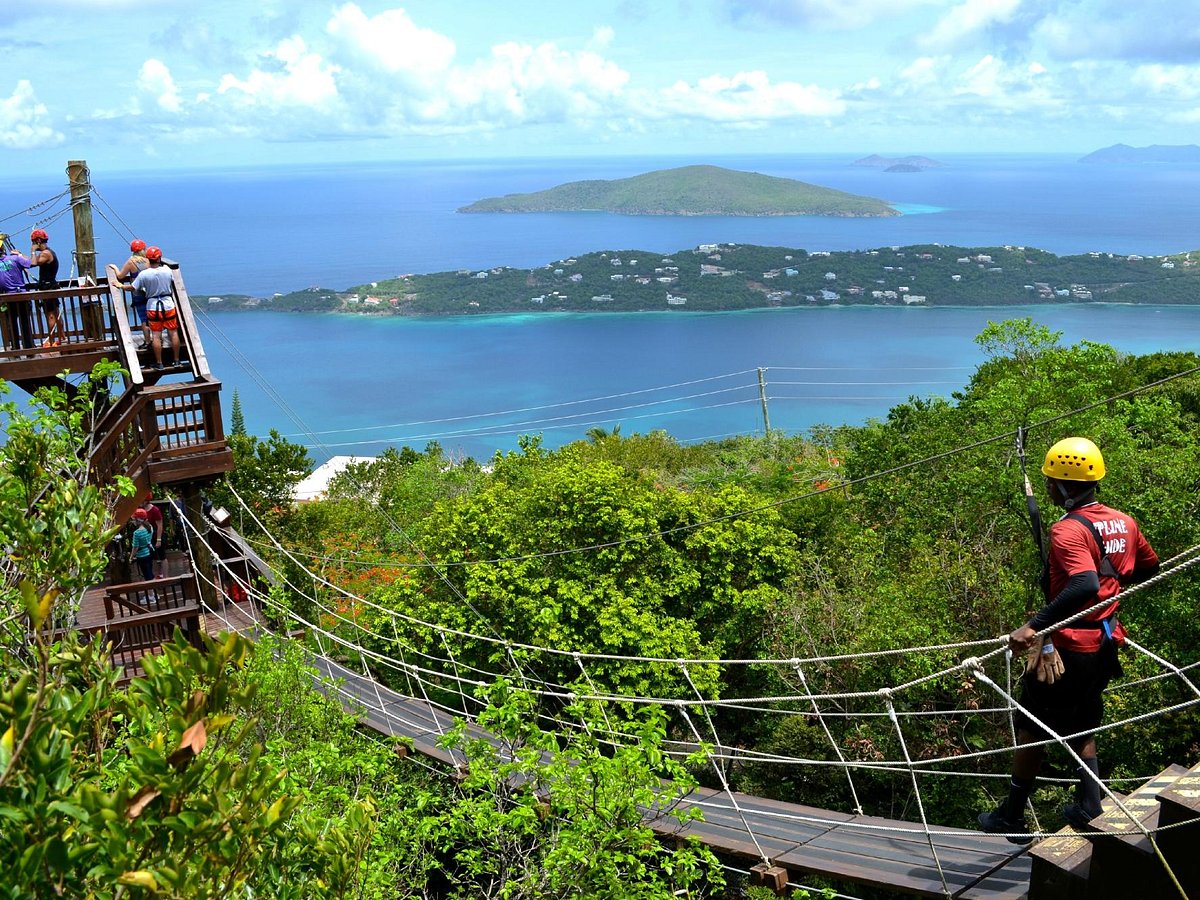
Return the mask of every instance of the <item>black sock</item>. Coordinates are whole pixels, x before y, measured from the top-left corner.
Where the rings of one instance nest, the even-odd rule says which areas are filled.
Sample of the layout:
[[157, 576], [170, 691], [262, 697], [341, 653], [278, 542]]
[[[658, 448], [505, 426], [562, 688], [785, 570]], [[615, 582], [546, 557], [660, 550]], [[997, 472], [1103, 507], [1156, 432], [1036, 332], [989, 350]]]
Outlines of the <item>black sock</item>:
[[[1101, 809], [1101, 790], [1098, 781], [1100, 771], [1097, 757], [1083, 759], [1085, 766], [1078, 769], [1079, 781], [1076, 791], [1076, 801], [1087, 811], [1097, 815]], [[1087, 774], [1090, 769], [1091, 775]]]
[[1023, 818], [1026, 805], [1035, 788], [1036, 779], [1020, 779], [1013, 777], [1010, 781], [1008, 796], [1000, 808], [1009, 819], [1019, 819]]

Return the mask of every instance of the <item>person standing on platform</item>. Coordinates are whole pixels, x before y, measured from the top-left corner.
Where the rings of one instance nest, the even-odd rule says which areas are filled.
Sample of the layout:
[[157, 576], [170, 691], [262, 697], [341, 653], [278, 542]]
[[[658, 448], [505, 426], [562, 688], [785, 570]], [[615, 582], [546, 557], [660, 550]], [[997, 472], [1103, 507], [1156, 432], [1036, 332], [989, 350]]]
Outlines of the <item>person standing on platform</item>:
[[[147, 268], [149, 264], [145, 255], [146, 243], [138, 238], [130, 243], [131, 254], [118, 273], [118, 277], [122, 284], [131, 284], [138, 274]], [[147, 316], [146, 293], [135, 289], [132, 296], [133, 324], [140, 327], [142, 332], [142, 344], [137, 349], [147, 349], [151, 344], [151, 337]]]
[[151, 344], [155, 358], [154, 369], [159, 370], [163, 369], [162, 333], [165, 329], [170, 336], [174, 363], [178, 363], [180, 358], [180, 340], [177, 315], [173, 294], [173, 277], [170, 269], [162, 264], [162, 250], [153, 246], [146, 249], [148, 267], [137, 275], [131, 284], [122, 286], [124, 290], [143, 291], [147, 302], [147, 317], [151, 335]]
[[148, 493], [142, 507], [152, 534], [152, 551], [155, 572], [154, 577], [159, 578], [164, 577], [166, 550], [164, 538], [164, 520], [162, 510], [153, 502], [153, 493]]
[[153, 581], [152, 532], [147, 520], [147, 515], [144, 509], [136, 509], [133, 516], [135, 527], [132, 538], [131, 544], [130, 563], [136, 561], [142, 581]]
[[[58, 289], [59, 260], [55, 252], [48, 247], [49, 234], [41, 229], [35, 229], [30, 233], [31, 247], [30, 259], [33, 265], [38, 266], [38, 275], [33, 289], [39, 291], [49, 291]], [[65, 327], [62, 320], [61, 301], [56, 297], [43, 299], [42, 305], [47, 325], [47, 336], [42, 345], [46, 347], [57, 347], [66, 341]]]
[[[1107, 472], [1098, 446], [1087, 438], [1071, 437], [1058, 442], [1049, 449], [1042, 468], [1051, 500], [1066, 512], [1050, 529], [1048, 603], [1024, 625], [1009, 634], [1009, 649], [1035, 654], [1024, 676], [1016, 719], [1018, 738], [1008, 796], [994, 811], [979, 814], [979, 824], [983, 832], [1005, 834], [1013, 844], [1031, 841], [1023, 817], [1046, 751], [1039, 742], [1051, 738], [1048, 729], [1060, 736], [1083, 761], [1074, 801], [1062, 809], [1063, 818], [1076, 830], [1087, 830], [1090, 821], [1101, 814], [1100, 771], [1094, 732], [1103, 719], [1103, 692], [1112, 678], [1123, 674], [1117, 652], [1127, 633], [1117, 617], [1121, 588], [1153, 577], [1159, 570], [1159, 559], [1133, 518], [1096, 500], [1096, 486]], [[1038, 642], [1035, 634], [1103, 601], [1111, 601], [1107, 606], [1052, 633]]]
[[[26, 287], [25, 272], [32, 267], [33, 263], [9, 245], [8, 235], [0, 234], [0, 300], [7, 299], [6, 295], [18, 295], [24, 292]], [[12, 299], [6, 302], [5, 325], [5, 350], [29, 349], [33, 348], [32, 317], [28, 301]]]

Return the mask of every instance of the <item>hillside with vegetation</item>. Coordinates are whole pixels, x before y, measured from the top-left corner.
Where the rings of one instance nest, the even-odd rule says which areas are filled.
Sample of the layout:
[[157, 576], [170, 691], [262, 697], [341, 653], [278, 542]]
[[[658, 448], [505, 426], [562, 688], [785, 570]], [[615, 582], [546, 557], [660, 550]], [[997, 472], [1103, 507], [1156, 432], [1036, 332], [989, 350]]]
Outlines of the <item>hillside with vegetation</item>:
[[715, 166], [699, 165], [652, 172], [618, 180], [590, 180], [573, 182], [542, 191], [479, 200], [458, 210], [463, 213], [507, 213], [599, 211], [632, 215], [721, 216], [792, 216], [882, 217], [900, 215], [883, 201], [780, 177], [737, 171]]
[[1200, 145], [1193, 144], [1181, 145], [1151, 145], [1143, 147], [1135, 147], [1120, 143], [1093, 152], [1081, 158], [1079, 162], [1091, 164], [1126, 165], [1167, 164], [1184, 164], [1193, 165], [1200, 164]]
[[[869, 424], [684, 445], [664, 434], [596, 430], [553, 452], [534, 435], [485, 461], [449, 457], [438, 445], [390, 450], [339, 475], [325, 500], [297, 506], [288, 501], [304, 451], [273, 433], [267, 441], [239, 432], [230, 484], [213, 486], [212, 499], [238, 510], [231, 485], [249, 502], [244, 534], [280, 574], [268, 607], [271, 628], [285, 635], [299, 618], [314, 625], [294, 640], [225, 638], [194, 649], [180, 640], [131, 687], [119, 687], [103, 647], [42, 626], [68, 620], [73, 598], [102, 574], [108, 537], [99, 492], [61, 476], [77, 466], [90, 390], [73, 399], [47, 393], [34, 412], [6, 404], [9, 427], [0, 454], [0, 541], [8, 557], [0, 586], [0, 774], [1, 861], [11, 896], [480, 898], [743, 897], [744, 880], [701, 847], [656, 841], [639, 811], [670, 781], [664, 804], [696, 784], [720, 786], [709, 751], [686, 726], [684, 712], [705, 717], [724, 745], [762, 754], [721, 772], [735, 790], [842, 811], [855, 803], [836, 760], [951, 759], [953, 767], [921, 775], [922, 808], [931, 823], [970, 828], [1005, 786], [1011, 724], [996, 697], [968, 675], [921, 681], [965, 654], [952, 649], [884, 655], [877, 651], [996, 639], [1042, 604], [1013, 434], [1024, 426], [1032, 469], [1061, 435], [1086, 433], [1102, 447], [1108, 468], [1101, 499], [1136, 516], [1164, 560], [1200, 544], [1200, 377], [1200, 356], [1176, 353], [1127, 356], [1100, 342], [1062, 343], [1061, 336], [1027, 319], [992, 324], [976, 339], [988, 358], [951, 400], [908, 400]], [[417, 759], [354, 728], [354, 718], [313, 688], [306, 650], [330, 653], [406, 693], [406, 671], [379, 663], [400, 653], [426, 670], [431, 702], [466, 708], [452, 686], [497, 670], [513, 676], [479, 684], [471, 707], [512, 753], [502, 757], [454, 729], [441, 746], [471, 753], [469, 770]], [[1190, 691], [1145, 655], [1127, 654], [1124, 680], [1106, 696], [1110, 722], [1173, 705], [1175, 710], [1103, 734], [1103, 774], [1119, 783], [1200, 759], [1200, 728]], [[1195, 570], [1141, 592], [1120, 614], [1136, 641], [1174, 663], [1193, 665], [1200, 642]], [[916, 798], [909, 773], [883, 767], [856, 771], [857, 798], [869, 814], [914, 818]], [[1068, 783], [1047, 782], [1034, 798], [1042, 822], [1057, 827], [1073, 764], [1057, 753], [1053, 771]], [[679, 700], [661, 707], [525, 694], [524, 679], [579, 692]], [[905, 682], [903, 749], [893, 723], [858, 700]], [[804, 702], [780, 701], [777, 716], [748, 698], [789, 697], [806, 690], [838, 697], [838, 713], [818, 722]], [[787, 666], [676, 664], [681, 659], [795, 660], [823, 657], [805, 673]], [[568, 713], [583, 725], [557, 733], [547, 724]], [[584, 676], [572, 651], [596, 652]], [[600, 738], [612, 733], [631, 738], [615, 748]], [[1038, 476], [1037, 498], [1052, 509]]]
[[1161, 256], [1122, 255], [1095, 252], [1067, 257], [1019, 246], [972, 248], [934, 244], [827, 252], [752, 245], [712, 244], [668, 254], [634, 249], [583, 254], [530, 269], [506, 267], [404, 276], [338, 291], [316, 287], [271, 298], [227, 297], [194, 301], [210, 310], [269, 309], [284, 311], [334, 311], [381, 315], [445, 315], [549, 312], [711, 311], [844, 305], [993, 306], [1103, 302], [1150, 304], [1191, 304], [1200, 302], [1200, 251]]

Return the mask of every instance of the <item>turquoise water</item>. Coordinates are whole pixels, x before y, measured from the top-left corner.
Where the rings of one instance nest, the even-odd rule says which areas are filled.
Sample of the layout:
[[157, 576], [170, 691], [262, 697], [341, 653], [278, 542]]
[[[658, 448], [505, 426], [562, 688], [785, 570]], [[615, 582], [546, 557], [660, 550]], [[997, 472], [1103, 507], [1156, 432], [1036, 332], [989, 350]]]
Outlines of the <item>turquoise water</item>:
[[893, 208], [904, 215], [921, 215], [946, 212], [946, 208], [927, 204], [911, 203], [893, 203]]
[[553, 314], [441, 319], [412, 319], [270, 313], [221, 314], [202, 320], [208, 354], [227, 391], [238, 388], [250, 430], [261, 435], [272, 427], [309, 446], [318, 461], [335, 454], [372, 455], [390, 445], [408, 444], [420, 450], [431, 439], [453, 453], [484, 459], [498, 449], [514, 449], [519, 434], [541, 434], [549, 447], [580, 439], [590, 427], [620, 425], [623, 435], [663, 428], [684, 442], [763, 431], [756, 368], [764, 366], [771, 426], [795, 433], [819, 424], [860, 423], [913, 396], [947, 396], [964, 385], [983, 357], [972, 338], [991, 320], [1028, 316], [1064, 334], [1064, 341], [1096, 340], [1136, 354], [1170, 349], [1200, 352], [1200, 307], [1089, 306], [930, 309], [842, 307], [705, 314]]

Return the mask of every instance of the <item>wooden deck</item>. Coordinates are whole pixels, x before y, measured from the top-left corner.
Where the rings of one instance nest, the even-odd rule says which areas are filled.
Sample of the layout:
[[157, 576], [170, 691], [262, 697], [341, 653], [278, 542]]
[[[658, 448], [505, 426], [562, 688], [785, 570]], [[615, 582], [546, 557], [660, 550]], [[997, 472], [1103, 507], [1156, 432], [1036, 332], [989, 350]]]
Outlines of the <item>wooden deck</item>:
[[141, 659], [157, 652], [162, 643], [170, 640], [178, 627], [191, 641], [198, 641], [201, 633], [213, 635], [232, 630], [250, 634], [263, 625], [256, 606], [248, 600], [238, 604], [230, 602], [211, 612], [202, 607], [189, 560], [183, 553], [168, 553], [164, 578], [118, 584], [109, 582], [94, 586], [85, 593], [75, 621], [79, 630], [89, 634], [104, 633], [112, 663], [123, 671], [123, 682], [142, 674]]
[[[695, 837], [720, 854], [757, 864], [761, 859], [758, 847], [778, 866], [786, 868], [794, 878], [807, 873], [917, 896], [946, 897], [927, 837], [920, 825], [820, 809], [702, 788], [687, 796], [682, 805], [701, 808], [705, 820], [683, 824], [648, 814], [648, 824], [665, 837]], [[951, 897], [966, 900], [1022, 900], [1028, 896], [1031, 862], [1026, 849], [977, 832], [937, 827], [933, 839]], [[315, 656], [311, 662], [323, 675], [341, 683], [339, 699], [359, 715], [364, 725], [383, 735], [411, 738], [415, 751], [454, 767], [465, 761], [436, 745], [437, 738], [453, 725], [453, 717], [423, 701], [405, 697], [325, 657]], [[488, 734], [471, 725], [468, 731], [487, 739]]]

